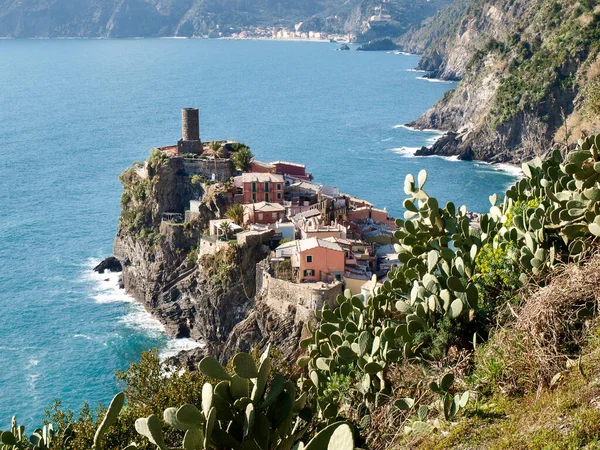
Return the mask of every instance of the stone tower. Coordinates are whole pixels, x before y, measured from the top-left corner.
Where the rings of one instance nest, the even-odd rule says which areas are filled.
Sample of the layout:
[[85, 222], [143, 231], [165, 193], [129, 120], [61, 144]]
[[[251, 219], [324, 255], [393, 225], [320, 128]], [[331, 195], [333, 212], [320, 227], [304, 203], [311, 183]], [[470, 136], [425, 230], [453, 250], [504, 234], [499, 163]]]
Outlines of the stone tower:
[[202, 145], [200, 140], [199, 119], [199, 110], [196, 108], [184, 108], [182, 111], [182, 137], [178, 142], [178, 154], [190, 153], [194, 153], [198, 154], [202, 153]]

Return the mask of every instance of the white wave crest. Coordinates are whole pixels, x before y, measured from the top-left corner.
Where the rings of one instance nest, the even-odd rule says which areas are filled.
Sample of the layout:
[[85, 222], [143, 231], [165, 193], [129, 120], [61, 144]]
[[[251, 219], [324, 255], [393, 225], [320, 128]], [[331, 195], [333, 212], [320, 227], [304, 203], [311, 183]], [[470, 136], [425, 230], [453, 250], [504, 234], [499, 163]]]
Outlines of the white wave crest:
[[422, 77], [418, 77], [415, 79], [422, 80], [434, 83], [455, 83], [452, 81], [445, 80], [434, 78]]
[[[188, 339], [178, 339], [170, 338], [167, 334], [164, 325], [147, 311], [142, 304], [138, 302], [123, 289], [119, 289], [119, 279], [121, 274], [117, 272], [107, 272], [100, 274], [92, 271], [90, 267], [94, 267], [101, 261], [89, 259], [86, 265], [87, 269], [84, 278], [92, 282], [90, 296], [98, 303], [111, 303], [120, 302], [128, 304], [128, 313], [119, 320], [124, 326], [142, 333], [151, 338], [163, 340], [165, 345], [158, 350], [161, 360], [174, 355], [181, 351], [204, 346], [206, 344]], [[88, 339], [93, 339], [85, 334], [77, 334], [73, 336]]]
[[494, 169], [498, 171], [502, 171], [507, 173], [513, 176], [518, 178], [522, 178], [524, 176], [521, 168], [515, 165], [499, 163], [500, 164], [493, 164]]
[[440, 130], [434, 129], [421, 129], [415, 128], [404, 124], [401, 124], [393, 126], [394, 129], [403, 129], [408, 130], [413, 132], [426, 133], [435, 133], [436, 135], [443, 136], [444, 132]]
[[73, 338], [80, 338], [88, 340], [92, 340], [92, 337], [89, 336], [84, 334], [75, 334], [74, 333]]
[[421, 148], [419, 147], [401, 147], [397, 148], [390, 149], [395, 153], [396, 153], [405, 157], [415, 157], [415, 152]]
[[189, 350], [196, 348], [203, 348], [207, 345], [187, 338], [183, 338], [181, 339], [172, 339], [168, 341], [165, 348], [160, 351], [159, 355], [161, 359], [165, 359], [178, 354], [180, 351]]

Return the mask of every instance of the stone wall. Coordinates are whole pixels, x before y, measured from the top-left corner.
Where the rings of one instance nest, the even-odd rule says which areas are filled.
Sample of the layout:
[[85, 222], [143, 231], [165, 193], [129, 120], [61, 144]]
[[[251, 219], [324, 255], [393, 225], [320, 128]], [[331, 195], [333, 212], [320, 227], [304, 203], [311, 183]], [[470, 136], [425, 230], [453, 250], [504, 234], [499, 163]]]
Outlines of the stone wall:
[[190, 176], [195, 175], [204, 175], [209, 181], [215, 172], [217, 181], [228, 181], [233, 175], [233, 171], [231, 161], [228, 159], [216, 159], [216, 173], [215, 170], [215, 160], [209, 159], [192, 159], [182, 158], [184, 171]]
[[214, 254], [222, 249], [226, 248], [230, 245], [228, 241], [222, 241], [217, 239], [216, 236], [208, 236], [200, 239], [199, 244], [199, 256], [203, 256], [209, 254]]
[[315, 319], [314, 311], [322, 307], [325, 302], [333, 309], [337, 306], [336, 297], [342, 293], [342, 284], [338, 282], [329, 284], [320, 282], [314, 283], [295, 283], [275, 278], [269, 274], [265, 267], [265, 262], [257, 263], [256, 280], [257, 301], [265, 304], [274, 311], [282, 316], [293, 315], [296, 323], [306, 323]]
[[237, 234], [236, 238], [239, 245], [246, 245], [249, 247], [255, 247], [269, 242], [275, 231], [269, 229], [264, 231], [244, 231]]

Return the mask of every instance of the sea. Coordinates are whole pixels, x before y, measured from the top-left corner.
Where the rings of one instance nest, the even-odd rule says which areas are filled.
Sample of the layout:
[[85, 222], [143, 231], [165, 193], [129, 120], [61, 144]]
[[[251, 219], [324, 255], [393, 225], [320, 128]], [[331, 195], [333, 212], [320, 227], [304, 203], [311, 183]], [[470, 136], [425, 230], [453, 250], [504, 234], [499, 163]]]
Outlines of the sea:
[[8, 426], [12, 415], [30, 428], [39, 425], [45, 408], [58, 398], [64, 406], [79, 411], [83, 402], [107, 404], [118, 389], [114, 374], [139, 358], [142, 351], [157, 348], [163, 358], [199, 344], [190, 341], [169, 339], [160, 323], [118, 287], [118, 274], [95, 274], [91, 269], [111, 252], [120, 210], [121, 186], [117, 178], [132, 162], [145, 160], [152, 147], [174, 144], [181, 135], [180, 111], [184, 106], [201, 108], [201, 139], [229, 139], [247, 143], [260, 161], [284, 160], [305, 164], [316, 181], [367, 200], [397, 216], [402, 213], [404, 175], [426, 169], [430, 175], [425, 189], [442, 202], [451, 201], [477, 212], [489, 209], [488, 195], [503, 192], [519, 173], [515, 168], [436, 157], [414, 157], [415, 149], [433, 143], [441, 135], [435, 131], [416, 131], [404, 126], [429, 108], [456, 84], [429, 80], [414, 70], [419, 56], [381, 52], [338, 51], [337, 43], [163, 39], [133, 39], [129, 40], [0, 40], [0, 368], [0, 428]]

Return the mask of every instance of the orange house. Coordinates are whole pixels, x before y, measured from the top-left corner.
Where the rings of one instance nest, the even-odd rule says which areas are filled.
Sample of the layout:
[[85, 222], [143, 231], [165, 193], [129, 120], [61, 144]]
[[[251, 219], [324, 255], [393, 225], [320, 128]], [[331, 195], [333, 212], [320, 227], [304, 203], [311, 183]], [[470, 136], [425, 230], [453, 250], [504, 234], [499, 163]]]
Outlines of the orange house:
[[284, 195], [284, 181], [283, 176], [269, 173], [260, 173], [250, 172], [242, 174], [243, 194], [243, 203], [246, 204], [262, 202], [283, 204]]
[[309, 239], [297, 241], [298, 245], [298, 251], [292, 259], [292, 267], [297, 266], [299, 269], [299, 277], [300, 281], [316, 281], [331, 282], [336, 280], [340, 281], [344, 273], [345, 265], [345, 252], [341, 246], [336, 243], [315, 238], [309, 238]]

